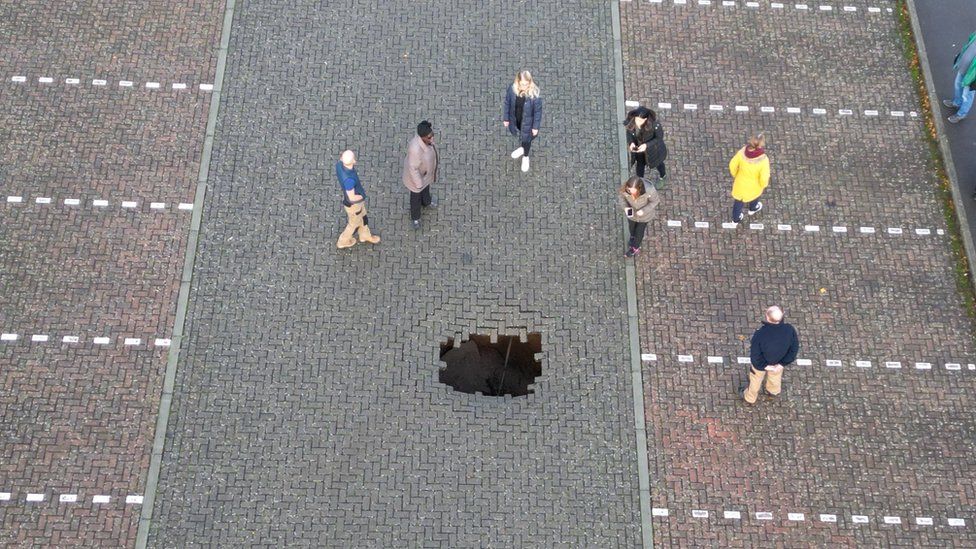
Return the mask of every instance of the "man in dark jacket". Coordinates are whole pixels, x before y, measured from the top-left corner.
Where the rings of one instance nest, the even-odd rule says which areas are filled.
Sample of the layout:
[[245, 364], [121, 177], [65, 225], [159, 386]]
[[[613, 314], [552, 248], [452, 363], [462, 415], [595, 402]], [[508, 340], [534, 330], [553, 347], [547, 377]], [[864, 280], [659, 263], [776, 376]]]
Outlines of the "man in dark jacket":
[[792, 325], [783, 322], [783, 311], [777, 305], [766, 308], [764, 324], [754, 332], [751, 340], [749, 384], [741, 393], [747, 404], [755, 404], [765, 377], [765, 388], [768, 395], [775, 397], [781, 393], [781, 380], [784, 367], [795, 360], [799, 349], [799, 342], [796, 330]]

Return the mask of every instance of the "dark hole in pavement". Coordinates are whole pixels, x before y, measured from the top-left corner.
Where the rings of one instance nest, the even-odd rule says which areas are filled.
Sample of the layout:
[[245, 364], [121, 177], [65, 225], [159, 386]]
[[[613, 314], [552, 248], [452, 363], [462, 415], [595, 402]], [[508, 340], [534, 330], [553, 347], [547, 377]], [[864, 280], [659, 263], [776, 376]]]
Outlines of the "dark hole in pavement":
[[499, 335], [497, 343], [491, 343], [489, 336], [472, 335], [455, 348], [453, 337], [441, 345], [440, 359], [447, 364], [439, 372], [439, 381], [452, 387], [458, 391], [472, 394], [479, 392], [487, 396], [522, 396], [534, 393], [529, 387], [541, 373], [541, 362], [535, 359], [535, 355], [541, 352], [541, 335], [537, 333], [528, 333], [527, 342], [521, 342], [517, 336]]

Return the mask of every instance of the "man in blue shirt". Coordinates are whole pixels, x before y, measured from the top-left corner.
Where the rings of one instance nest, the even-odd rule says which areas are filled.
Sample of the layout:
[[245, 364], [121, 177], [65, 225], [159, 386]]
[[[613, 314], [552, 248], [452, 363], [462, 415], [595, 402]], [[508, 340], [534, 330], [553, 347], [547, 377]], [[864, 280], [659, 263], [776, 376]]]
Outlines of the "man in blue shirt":
[[348, 223], [340, 235], [336, 245], [340, 249], [352, 247], [357, 243], [354, 234], [358, 231], [359, 241], [374, 244], [380, 243], [380, 237], [371, 234], [368, 224], [365, 202], [366, 198], [364, 190], [355, 167], [357, 163], [355, 154], [350, 150], [346, 150], [341, 155], [340, 159], [335, 166], [337, 178], [341, 188], [342, 196], [342, 203], [348, 218]]

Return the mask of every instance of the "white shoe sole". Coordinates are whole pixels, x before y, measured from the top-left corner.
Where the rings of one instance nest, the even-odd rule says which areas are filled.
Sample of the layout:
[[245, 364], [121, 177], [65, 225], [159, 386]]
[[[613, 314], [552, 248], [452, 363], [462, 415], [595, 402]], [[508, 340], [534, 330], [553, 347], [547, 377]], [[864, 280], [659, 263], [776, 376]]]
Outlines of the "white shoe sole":
[[521, 171], [524, 172], [528, 172], [530, 167], [530, 164], [529, 157], [523, 157], [522, 160]]
[[510, 154], [513, 159], [517, 159], [522, 157], [524, 153], [524, 149], [523, 147], [519, 147], [519, 148], [515, 150]]

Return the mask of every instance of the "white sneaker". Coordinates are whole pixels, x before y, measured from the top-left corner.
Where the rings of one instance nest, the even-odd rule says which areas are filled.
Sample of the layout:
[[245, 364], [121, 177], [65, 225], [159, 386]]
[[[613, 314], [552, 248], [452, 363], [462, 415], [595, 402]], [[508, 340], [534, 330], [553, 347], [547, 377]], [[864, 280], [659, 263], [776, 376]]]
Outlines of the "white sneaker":
[[524, 148], [523, 147], [519, 147], [510, 154], [513, 159], [517, 159], [523, 156], [524, 152]]
[[763, 207], [762, 202], [758, 202], [755, 210], [748, 210], [747, 212], [749, 216], [753, 216], [761, 211]]
[[526, 156], [522, 158], [521, 169], [522, 172], [527, 172], [529, 171], [530, 163], [529, 157]]

